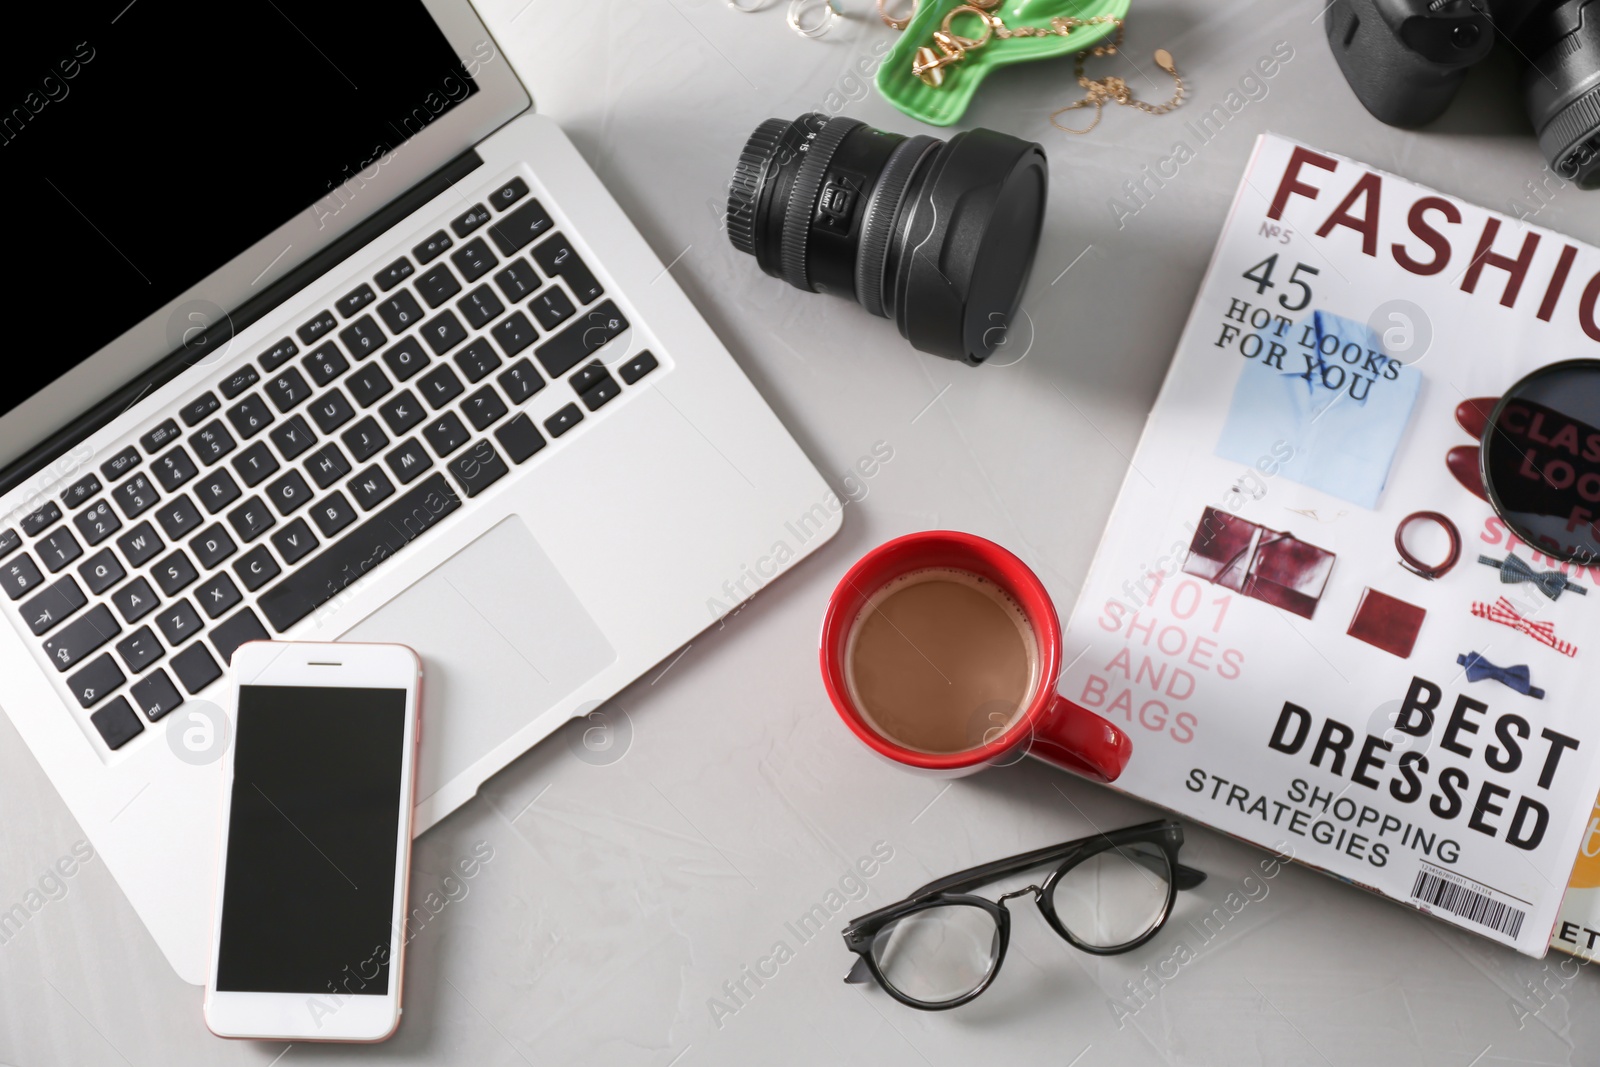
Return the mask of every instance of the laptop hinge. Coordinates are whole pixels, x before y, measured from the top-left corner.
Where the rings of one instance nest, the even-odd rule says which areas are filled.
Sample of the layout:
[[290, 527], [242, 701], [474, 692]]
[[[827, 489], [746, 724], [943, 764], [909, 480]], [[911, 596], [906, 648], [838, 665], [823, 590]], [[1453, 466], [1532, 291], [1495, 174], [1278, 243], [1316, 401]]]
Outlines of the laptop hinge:
[[161, 360], [0, 471], [0, 495], [11, 490], [134, 405], [142, 397], [160, 387], [223, 346], [235, 333], [248, 327], [481, 165], [483, 159], [471, 148], [426, 177], [304, 263], [297, 266], [254, 297], [230, 312], [222, 321]]

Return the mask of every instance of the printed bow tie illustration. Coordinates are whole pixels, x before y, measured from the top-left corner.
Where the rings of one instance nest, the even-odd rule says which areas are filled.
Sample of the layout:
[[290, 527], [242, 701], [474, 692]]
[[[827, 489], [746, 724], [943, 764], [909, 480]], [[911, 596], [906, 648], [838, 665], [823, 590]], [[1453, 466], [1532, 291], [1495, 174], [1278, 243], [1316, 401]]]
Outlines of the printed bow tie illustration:
[[1466, 668], [1466, 675], [1469, 682], [1475, 682], [1487, 679], [1500, 682], [1514, 690], [1536, 699], [1543, 699], [1546, 691], [1532, 685], [1530, 671], [1527, 665], [1500, 667], [1484, 659], [1475, 652], [1459, 655], [1456, 662]]
[[1510, 553], [1503, 562], [1480, 554], [1479, 563], [1499, 569], [1501, 583], [1512, 584], [1525, 582], [1533, 584], [1549, 599], [1556, 600], [1562, 592], [1570, 590], [1581, 595], [1586, 595], [1587, 589], [1572, 582], [1560, 571], [1535, 571], [1522, 558]]
[[1577, 647], [1569, 642], [1556, 638], [1553, 625], [1548, 622], [1535, 622], [1521, 616], [1508, 599], [1501, 597], [1492, 605], [1481, 602], [1473, 602], [1471, 609], [1472, 614], [1523, 632], [1538, 641], [1569, 657], [1576, 656]]

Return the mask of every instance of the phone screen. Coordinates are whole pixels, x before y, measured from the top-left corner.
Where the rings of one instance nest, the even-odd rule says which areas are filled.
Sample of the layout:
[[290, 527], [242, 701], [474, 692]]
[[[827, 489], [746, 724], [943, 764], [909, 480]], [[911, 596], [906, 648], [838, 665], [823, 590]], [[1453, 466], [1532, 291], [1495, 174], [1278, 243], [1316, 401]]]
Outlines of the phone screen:
[[216, 986], [219, 991], [387, 995], [394, 910], [407, 691], [403, 689], [242, 685], [239, 694]]

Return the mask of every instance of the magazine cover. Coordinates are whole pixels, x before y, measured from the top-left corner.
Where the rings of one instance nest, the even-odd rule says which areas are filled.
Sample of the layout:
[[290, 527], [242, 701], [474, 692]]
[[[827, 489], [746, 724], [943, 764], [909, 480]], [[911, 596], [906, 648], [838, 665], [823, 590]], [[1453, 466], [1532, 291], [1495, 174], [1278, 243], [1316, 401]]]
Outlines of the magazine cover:
[[1600, 958], [1600, 799], [1598, 799], [1581, 839], [1565, 898], [1550, 940], [1551, 946], [1588, 961]]
[[[1600, 567], [1559, 562], [1533, 547], [1600, 532], [1600, 386], [1590, 422], [1568, 407], [1595, 371], [1583, 364], [1524, 382], [1537, 369], [1600, 354], [1600, 251], [1329, 153], [1268, 134], [1257, 145], [1068, 629], [1063, 694], [1122, 725], [1134, 739], [1134, 757], [1116, 787], [1533, 955], [1545, 954], [1600, 783], [1600, 717], [1590, 704], [1600, 648]], [[1479, 455], [1489, 419], [1513, 428], [1512, 454]], [[1535, 497], [1550, 487], [1589, 497], [1553, 517]], [[1496, 406], [1518, 382], [1531, 391], [1503, 410]]]

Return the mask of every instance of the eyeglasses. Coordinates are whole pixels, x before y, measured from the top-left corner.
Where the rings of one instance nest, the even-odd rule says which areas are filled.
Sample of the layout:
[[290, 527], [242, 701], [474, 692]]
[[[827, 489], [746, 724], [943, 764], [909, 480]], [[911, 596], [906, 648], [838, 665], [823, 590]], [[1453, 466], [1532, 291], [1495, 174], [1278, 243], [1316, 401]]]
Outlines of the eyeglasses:
[[[1080, 950], [1098, 955], [1122, 954], [1153, 938], [1169, 917], [1177, 889], [1190, 890], [1205, 881], [1205, 873], [1177, 862], [1184, 835], [1177, 821], [1163, 820], [1087, 837], [974, 867], [924, 885], [902, 901], [853, 920], [843, 931], [844, 944], [859, 957], [845, 981], [860, 984], [872, 979], [899, 1002], [924, 1010], [945, 1010], [969, 1002], [981, 994], [997, 976], [1008, 945], [1010, 916], [1005, 901], [1030, 894], [1054, 931]], [[1049, 864], [1056, 866], [1045, 880], [991, 900], [968, 893], [998, 879]]]

